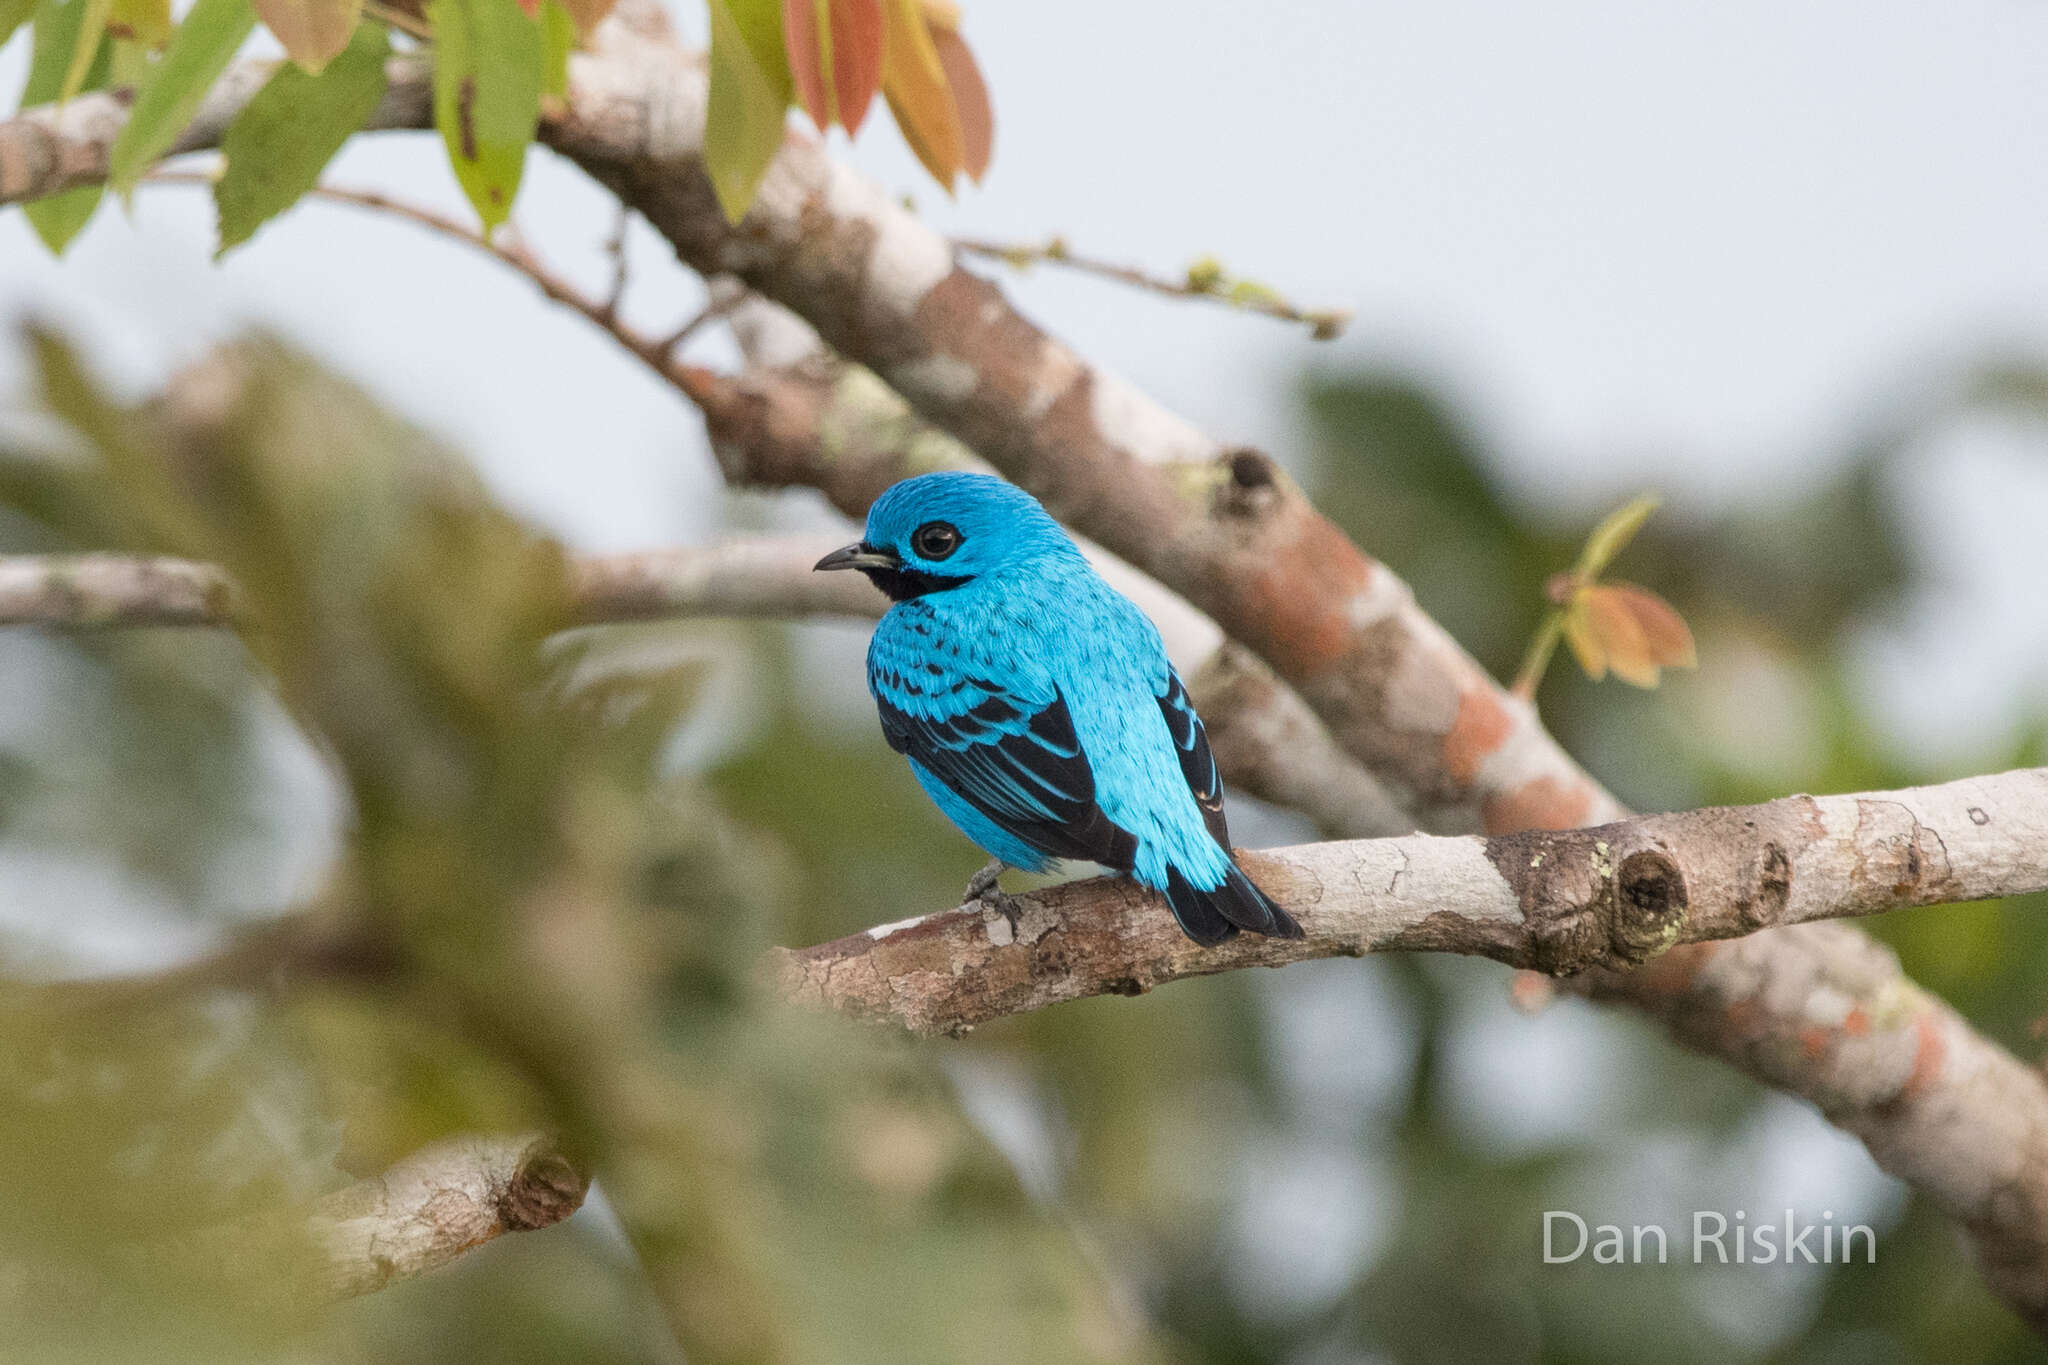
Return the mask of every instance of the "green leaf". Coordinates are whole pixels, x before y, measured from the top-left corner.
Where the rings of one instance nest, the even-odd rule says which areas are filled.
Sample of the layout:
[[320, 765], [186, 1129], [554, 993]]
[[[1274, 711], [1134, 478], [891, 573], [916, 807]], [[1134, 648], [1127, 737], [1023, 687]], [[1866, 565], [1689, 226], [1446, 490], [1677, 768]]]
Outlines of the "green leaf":
[[4, 46], [12, 35], [36, 10], [36, 0], [0, 0], [0, 46]]
[[428, 9], [435, 33], [435, 120], [458, 180], [488, 232], [507, 219], [522, 175], [526, 151], [538, 122], [543, 74], [543, 46], [540, 25], [523, 12], [516, 0], [434, 0]]
[[108, 28], [117, 38], [125, 38], [152, 49], [161, 49], [172, 35], [173, 27], [169, 0], [111, 0]]
[[1662, 503], [1656, 495], [1642, 495], [1604, 518], [1588, 540], [1572, 573], [1580, 582], [1590, 582], [1598, 578], [1634, 537], [1647, 519]]
[[256, 16], [249, 0], [197, 0], [172, 38], [168, 52], [139, 94], [129, 118], [115, 142], [110, 159], [109, 182], [119, 193], [128, 194], [146, 171], [169, 148], [197, 112], [204, 97], [254, 27]]
[[777, 0], [709, 0], [711, 27], [710, 86], [705, 138], [705, 162], [722, 209], [730, 221], [738, 222], [750, 206], [767, 169], [781, 145], [793, 86], [783, 44], [781, 7]]
[[214, 187], [222, 253], [247, 240], [267, 221], [288, 208], [313, 187], [326, 164], [375, 109], [386, 88], [385, 64], [390, 48], [385, 30], [377, 24], [363, 24], [338, 56], [316, 77], [291, 64], [282, 65], [226, 131], [222, 144], [227, 168]]
[[[36, 11], [30, 73], [22, 94], [23, 107], [51, 102], [59, 97], [90, 8], [90, 0], [41, 0]], [[36, 233], [53, 254], [61, 254], [90, 219], [103, 193], [100, 184], [87, 184], [25, 204], [24, 211]], [[85, 75], [81, 89], [97, 89], [105, 86], [110, 65], [110, 43], [98, 41], [98, 52]]]
[[568, 8], [559, 0], [543, 0], [538, 16], [543, 36], [543, 72], [542, 93], [546, 98], [566, 99], [568, 87], [568, 61], [577, 39], [576, 23]]
[[57, 98], [60, 103], [67, 102], [82, 90], [89, 69], [93, 64], [100, 47], [112, 9], [113, 0], [84, 0], [79, 24]]

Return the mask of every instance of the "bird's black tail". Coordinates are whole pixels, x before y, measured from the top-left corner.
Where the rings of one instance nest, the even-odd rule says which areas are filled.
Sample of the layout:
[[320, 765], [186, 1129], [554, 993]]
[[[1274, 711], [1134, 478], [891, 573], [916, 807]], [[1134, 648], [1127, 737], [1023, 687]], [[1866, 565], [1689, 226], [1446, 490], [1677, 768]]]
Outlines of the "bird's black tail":
[[1237, 934], [1242, 929], [1277, 937], [1301, 938], [1304, 930], [1260, 889], [1232, 862], [1221, 885], [1209, 890], [1196, 889], [1177, 869], [1169, 868], [1164, 894], [1179, 926], [1190, 939], [1203, 946], [1214, 946]]

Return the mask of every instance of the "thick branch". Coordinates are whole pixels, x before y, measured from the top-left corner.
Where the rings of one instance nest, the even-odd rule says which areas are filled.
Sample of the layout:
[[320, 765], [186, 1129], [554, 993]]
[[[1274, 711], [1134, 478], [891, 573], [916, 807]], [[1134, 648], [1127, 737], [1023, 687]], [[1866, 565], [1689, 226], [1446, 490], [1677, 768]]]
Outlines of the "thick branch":
[[565, 1219], [582, 1205], [588, 1180], [548, 1138], [530, 1135], [512, 1138], [456, 1138], [426, 1147], [385, 1172], [320, 1199], [308, 1222], [309, 1241], [318, 1255], [314, 1289], [325, 1298], [339, 1299], [361, 1295], [438, 1268], [502, 1234], [546, 1227]]
[[[701, 62], [660, 39], [612, 28], [598, 53], [575, 58], [568, 111], [545, 122], [541, 135], [636, 207], [701, 272], [733, 275], [812, 320], [835, 347], [876, 371], [918, 408], [1045, 499], [1062, 518], [1177, 590], [1294, 685], [1338, 742], [1384, 780], [1424, 828], [1449, 831], [1567, 826], [1618, 817], [1622, 809], [1414, 603], [1405, 585], [1350, 544], [1263, 455], [1228, 449], [1081, 358], [1016, 313], [996, 286], [956, 266], [949, 246], [879, 189], [828, 158], [814, 137], [792, 129], [751, 215], [736, 229], [725, 224], [700, 163], [706, 85]], [[1803, 1070], [1772, 1062], [1807, 1048], [1795, 1004], [1814, 981], [1814, 958], [1832, 952], [1862, 966], [1872, 998], [1925, 999], [1884, 951], [1846, 930], [1819, 926], [1730, 948], [1747, 997], [1795, 1006], [1732, 1012], [1718, 972], [1698, 970], [1612, 993], [1671, 1023], [1676, 1033], [1829, 1110], [1833, 1097]], [[1955, 1020], [1959, 1046], [1935, 1049], [1907, 1104], [1869, 1107], [1851, 1124], [1882, 1162], [1964, 1218], [1999, 1289], [2039, 1324], [2048, 1300], [2048, 1256], [2009, 1219], [1981, 1219], [1943, 1175], [1959, 1154], [1933, 1142], [1915, 1112], [1947, 1112], [1986, 1131], [2048, 1128], [2048, 1100], [2038, 1085], [1986, 1091], [1981, 1062], [1992, 1057], [2001, 1075], [2025, 1069]], [[121, 111], [104, 96], [73, 101], [75, 124], [42, 109], [0, 125], [0, 200], [53, 191], [97, 177]], [[425, 81], [399, 70], [380, 121], [414, 127], [425, 122]], [[1703, 1039], [1680, 1022], [1719, 1019], [1740, 1031]], [[216, 94], [185, 146], [222, 126]], [[1719, 958], [1706, 947], [1684, 950], [1702, 964]], [[62, 173], [24, 174], [47, 161]]]
[[1488, 837], [1419, 836], [1316, 844], [1241, 854], [1252, 876], [1303, 923], [1307, 936], [1294, 940], [1245, 935], [1214, 949], [1197, 948], [1180, 934], [1155, 898], [1123, 880], [1096, 878], [1014, 898], [1025, 907], [1015, 926], [997, 911], [962, 907], [780, 956], [783, 983], [790, 994], [862, 1014], [891, 1016], [920, 1033], [955, 1033], [994, 1018], [1085, 996], [1142, 991], [1185, 976], [1375, 951], [1428, 950], [1477, 955], [1558, 975], [1635, 968], [1679, 944], [1746, 936], [1761, 929], [2048, 889], [2048, 769], [2025, 769], [1931, 787], [1848, 796], [1787, 798], [1764, 805], [1639, 817], [1591, 829]]
[[[838, 614], [873, 618], [887, 602], [863, 581], [810, 572], [816, 559], [840, 542], [831, 536], [749, 537], [711, 546], [586, 557], [571, 562], [578, 617], [585, 624], [676, 615], [791, 616]], [[73, 629], [163, 625], [217, 626], [231, 623], [236, 590], [219, 567], [176, 558], [99, 554], [0, 556], [0, 626], [37, 625]]]
[[[27, 201], [106, 179], [112, 145], [126, 121], [133, 94], [104, 91], [78, 95], [66, 104], [33, 107], [0, 122], [0, 204]], [[236, 64], [209, 92], [200, 109], [173, 146], [170, 155], [217, 147], [229, 124], [274, 72], [276, 61], [254, 60]], [[387, 63], [388, 91], [364, 127], [379, 130], [431, 127], [431, 72], [424, 58], [403, 56]]]
[[1250, 872], [1304, 924], [1304, 940], [1242, 936], [1212, 950], [1185, 941], [1156, 898], [1121, 880], [1089, 880], [1019, 897], [1015, 920], [977, 906], [944, 911], [803, 950], [777, 950], [772, 965], [787, 996], [901, 1024], [921, 1034], [957, 1034], [985, 1021], [1084, 996], [1139, 993], [1189, 975], [1394, 949], [1452, 950], [1552, 972], [1586, 971], [1578, 984], [1594, 998], [1629, 1003], [1665, 1024], [1680, 1041], [1813, 1102], [1833, 1122], [1863, 1139], [1881, 1166], [1911, 1183], [1964, 1226], [1989, 1283], [2038, 1330], [2048, 1334], [2048, 1082], [1901, 975], [1894, 957], [1866, 937], [1825, 919], [2048, 889], [2048, 770], [2036, 768], [1907, 791], [1778, 801], [1761, 806], [1643, 817], [1590, 830], [1486, 838], [1413, 836], [1241, 854]]

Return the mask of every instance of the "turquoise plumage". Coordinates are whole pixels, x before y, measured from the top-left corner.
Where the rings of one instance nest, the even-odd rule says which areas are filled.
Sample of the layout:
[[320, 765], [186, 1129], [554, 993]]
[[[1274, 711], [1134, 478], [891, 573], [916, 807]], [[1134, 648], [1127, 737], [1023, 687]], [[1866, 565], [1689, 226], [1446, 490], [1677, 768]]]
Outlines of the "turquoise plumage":
[[1003, 864], [1039, 872], [1061, 859], [1096, 861], [1163, 893], [1187, 937], [1208, 946], [1244, 930], [1298, 938], [1300, 927], [1249, 880], [1230, 854], [1220, 782], [1203, 727], [1150, 619], [1099, 576], [1060, 526], [1027, 493], [990, 475], [939, 472], [899, 482], [872, 505], [863, 542], [827, 555], [818, 569], [860, 569], [895, 602], [875, 630], [868, 653], [868, 680], [888, 743], [908, 758], [917, 781], [962, 832]]

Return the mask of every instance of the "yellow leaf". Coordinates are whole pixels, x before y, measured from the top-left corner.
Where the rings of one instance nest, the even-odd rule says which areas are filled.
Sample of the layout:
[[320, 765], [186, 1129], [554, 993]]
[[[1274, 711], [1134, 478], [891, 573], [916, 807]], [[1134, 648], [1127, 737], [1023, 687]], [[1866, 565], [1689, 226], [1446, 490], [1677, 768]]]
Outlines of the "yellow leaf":
[[1583, 603], [1575, 601], [1564, 613], [1563, 629], [1566, 640], [1579, 664], [1590, 679], [1598, 681], [1605, 676], [1607, 669], [1605, 651], [1595, 632]]
[[1646, 520], [1661, 504], [1661, 498], [1646, 493], [1606, 517], [1590, 536], [1573, 571], [1574, 577], [1583, 584], [1597, 579], [1620, 552], [1634, 537]]
[[969, 178], [978, 184], [982, 181], [992, 157], [993, 115], [985, 81], [977, 63], [962, 37], [953, 28], [933, 27], [931, 35], [943, 69], [961, 137], [962, 166]]
[[950, 193], [964, 162], [963, 135], [952, 93], [919, 0], [885, 0], [883, 90], [891, 110], [908, 144], [929, 173]]
[[66, 103], [82, 89], [100, 46], [112, 8], [112, 0], [76, 0], [83, 12], [75, 44], [64, 74], [58, 102]]
[[118, 39], [128, 39], [149, 48], [160, 49], [168, 42], [172, 29], [169, 0], [113, 0], [107, 26], [108, 31]]

